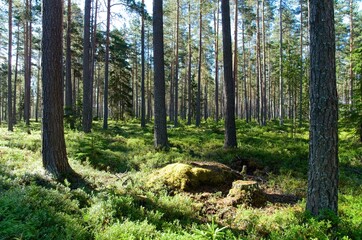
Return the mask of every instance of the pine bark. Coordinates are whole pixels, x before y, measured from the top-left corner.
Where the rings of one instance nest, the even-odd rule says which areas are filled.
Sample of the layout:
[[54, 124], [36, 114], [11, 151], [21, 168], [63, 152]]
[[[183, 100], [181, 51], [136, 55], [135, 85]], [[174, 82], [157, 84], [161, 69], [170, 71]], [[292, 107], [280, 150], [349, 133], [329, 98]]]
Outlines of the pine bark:
[[215, 121], [218, 122], [219, 120], [219, 0], [217, 2], [217, 8], [215, 13], [214, 14], [214, 19], [215, 37]]
[[279, 3], [279, 32], [279, 55], [280, 53], [279, 60], [279, 107], [279, 115], [280, 125], [283, 125], [284, 123], [284, 102], [283, 77], [283, 34], [282, 15], [283, 10], [282, 12], [283, 7], [282, 6], [282, 0], [280, 0]]
[[303, 77], [304, 73], [303, 60], [303, 0], [300, 0], [300, 7], [301, 11], [300, 16], [300, 70], [299, 89], [299, 126], [302, 126], [303, 116]]
[[336, 84], [335, 43], [334, 16], [334, 11], [333, 0], [310, 0], [310, 64], [311, 68], [310, 73], [310, 132], [309, 166], [308, 179], [307, 208], [313, 215], [321, 215], [326, 209], [337, 214], [338, 204], [338, 132], [337, 128], [338, 118], [338, 102]]
[[72, 10], [71, 5], [71, 0], [68, 0], [67, 13], [67, 25], [66, 46], [66, 76], [65, 89], [66, 87], [65, 95], [66, 93], [65, 100], [65, 116], [68, 117], [71, 129], [74, 129], [74, 118], [73, 99], [72, 97], [73, 93], [72, 89], [71, 68], [71, 63], [72, 65], [71, 56], [71, 14]]
[[144, 0], [142, 0], [142, 5], [141, 24], [141, 127], [145, 127], [146, 126], [145, 111], [146, 111], [145, 108], [146, 104], [145, 103], [145, 38], [144, 19], [144, 11], [145, 13], [144, 4]]
[[198, 63], [198, 73], [197, 86], [198, 92], [197, 90], [196, 115], [196, 125], [197, 127], [200, 126], [201, 118], [201, 79], [202, 51], [202, 0], [200, 0], [199, 3], [199, 44]]
[[12, 94], [12, 33], [12, 0], [9, 0], [8, 6], [9, 10], [8, 15], [9, 21], [8, 26], [9, 30], [8, 35], [8, 81], [8, 106], [7, 104], [8, 110], [8, 131], [13, 131], [13, 123]]
[[107, 14], [106, 33], [106, 40], [105, 59], [105, 70], [104, 75], [105, 73], [104, 88], [104, 108], [103, 125], [103, 129], [108, 129], [108, 105], [109, 79], [109, 57], [110, 37], [110, 16], [111, 0], [107, 0]]
[[175, 82], [174, 91], [174, 126], [177, 127], [178, 125], [178, 98], [179, 78], [179, 72], [179, 30], [180, 10], [180, 4], [179, 0], [177, 0], [176, 5], [177, 3], [176, 24], [176, 37], [175, 56], [175, 73], [174, 84]]
[[163, 11], [162, 0], [154, 0], [153, 5], [153, 35], [154, 57], [154, 144], [156, 149], [168, 148], [168, 142], [166, 120], [165, 88], [164, 56], [163, 24]]
[[30, 111], [31, 105], [30, 107], [31, 93], [31, 53], [32, 31], [32, 27], [31, 20], [32, 22], [31, 7], [31, 0], [26, 0], [26, 13], [25, 28], [24, 32], [25, 36], [24, 43], [24, 59], [25, 74], [24, 78], [25, 78], [24, 84], [25, 82], [24, 91], [24, 119], [28, 127], [30, 124]]
[[225, 135], [224, 148], [230, 148], [237, 147], [236, 135], [235, 118], [235, 84], [233, 80], [232, 69], [232, 59], [231, 40], [230, 17], [230, 11], [229, 0], [221, 0], [222, 16], [222, 23], [223, 45], [223, 52], [224, 74], [224, 89], [226, 101], [225, 114]]
[[63, 34], [63, 1], [59, 0], [43, 0], [43, 25], [42, 54], [43, 98], [43, 114], [42, 137], [42, 151], [43, 165], [45, 169], [57, 178], [62, 180], [75, 174], [68, 162], [64, 137], [63, 114], [63, 93], [62, 64], [62, 48]]
[[84, 24], [83, 55], [83, 115], [82, 121], [83, 127], [83, 132], [87, 133], [91, 132], [92, 124], [92, 85], [90, 69], [91, 60], [90, 55], [91, 46], [90, 39], [90, 20], [91, 4], [91, 0], [85, 0], [84, 19]]
[[350, 47], [349, 45], [350, 63], [349, 69], [350, 87], [350, 94], [351, 104], [351, 108], [353, 107], [354, 99], [354, 78], [353, 65], [352, 56], [354, 48], [354, 30], [353, 11], [353, 0], [349, 0], [349, 6], [350, 14], [349, 12], [350, 18], [350, 37], [349, 41]]
[[238, 88], [239, 90], [238, 81], [238, 0], [235, 0], [235, 4], [234, 21], [234, 52], [233, 71], [233, 77], [235, 84], [235, 113], [237, 117], [239, 116], [238, 111], [239, 113], [239, 93]]
[[188, 15], [189, 13], [188, 22], [188, 71], [187, 75], [188, 85], [188, 117], [187, 124], [189, 125], [191, 124], [192, 116], [192, 87], [191, 68], [192, 55], [191, 40], [192, 42], [191, 33], [191, 0], [189, 0], [188, 9]]

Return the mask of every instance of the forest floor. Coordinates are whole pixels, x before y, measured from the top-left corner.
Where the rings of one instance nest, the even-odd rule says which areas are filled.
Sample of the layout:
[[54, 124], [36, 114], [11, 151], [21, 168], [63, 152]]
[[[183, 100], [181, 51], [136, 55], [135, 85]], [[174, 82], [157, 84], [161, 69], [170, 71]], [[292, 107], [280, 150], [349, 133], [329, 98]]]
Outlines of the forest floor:
[[[155, 151], [153, 147], [153, 131], [151, 123], [142, 129], [138, 121], [111, 122], [109, 130], [103, 131], [100, 122], [95, 122], [93, 132], [89, 134], [68, 129], [65, 133], [69, 160], [71, 165], [84, 179], [84, 184], [76, 187], [67, 182], [59, 184], [43, 171], [41, 159], [41, 139], [40, 124], [32, 121], [29, 135], [23, 125], [17, 125], [13, 133], [7, 132], [5, 126], [0, 128], [0, 222], [0, 239], [311, 239], [362, 239], [362, 147], [353, 130], [341, 125], [339, 147], [340, 172], [339, 191], [339, 216], [326, 215], [323, 219], [314, 219], [305, 212], [305, 199], [307, 187], [308, 145], [308, 126], [296, 127], [287, 122], [283, 127], [272, 121], [265, 127], [237, 120], [238, 149], [223, 150], [223, 122], [204, 121], [200, 128], [181, 124], [176, 129], [170, 125], [168, 129], [170, 148], [166, 151]], [[187, 191], [176, 191], [160, 183], [148, 184], [152, 174], [169, 163], [214, 162], [221, 163], [238, 172], [247, 164], [247, 172], [243, 179], [257, 181], [264, 201], [260, 205], [249, 201], [232, 204], [226, 200], [231, 183], [217, 188], [205, 186]]]

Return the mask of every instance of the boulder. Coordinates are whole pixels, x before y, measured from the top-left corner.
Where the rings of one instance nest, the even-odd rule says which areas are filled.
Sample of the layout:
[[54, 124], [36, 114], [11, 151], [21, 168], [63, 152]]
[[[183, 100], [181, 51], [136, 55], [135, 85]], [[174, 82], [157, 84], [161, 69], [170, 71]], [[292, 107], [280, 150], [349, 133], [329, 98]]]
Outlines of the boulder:
[[148, 185], [152, 186], [151, 185], [157, 182], [160, 182], [165, 185], [174, 190], [189, 191], [196, 191], [200, 188], [207, 187], [211, 188], [229, 184], [230, 186], [233, 181], [237, 179], [241, 179], [241, 175], [235, 171], [225, 165], [219, 163], [213, 162], [191, 162], [189, 163], [176, 163], [170, 164], [160, 169], [154, 173], [152, 173], [149, 179]]

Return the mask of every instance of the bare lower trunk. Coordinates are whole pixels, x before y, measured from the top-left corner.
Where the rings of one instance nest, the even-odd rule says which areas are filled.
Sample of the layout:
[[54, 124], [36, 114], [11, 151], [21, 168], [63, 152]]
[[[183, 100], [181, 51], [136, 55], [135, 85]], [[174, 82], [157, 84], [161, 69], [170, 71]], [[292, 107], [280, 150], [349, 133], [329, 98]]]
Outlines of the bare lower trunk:
[[307, 209], [314, 215], [321, 215], [327, 210], [331, 211], [337, 214], [338, 204], [338, 134], [337, 130], [338, 114], [338, 102], [336, 84], [335, 43], [334, 18], [333, 0], [327, 0], [323, 1], [315, 0], [310, 0], [310, 53], [311, 65], [310, 88], [310, 100], [311, 104], [310, 111], [310, 140], [308, 180]]

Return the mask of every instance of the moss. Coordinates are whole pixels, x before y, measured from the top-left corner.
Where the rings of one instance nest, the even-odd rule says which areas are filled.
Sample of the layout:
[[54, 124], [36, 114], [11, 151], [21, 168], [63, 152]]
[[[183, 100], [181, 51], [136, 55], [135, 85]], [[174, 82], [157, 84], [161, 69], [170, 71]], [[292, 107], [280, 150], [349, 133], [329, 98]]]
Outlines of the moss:
[[175, 190], [180, 190], [184, 191], [197, 190], [198, 187], [207, 186], [211, 187], [231, 183], [237, 176], [229, 169], [224, 165], [218, 164], [213, 166], [193, 163], [188, 164], [182, 163], [175, 163], [168, 165], [154, 173], [150, 177], [149, 184], [147, 185], [152, 185], [156, 182], [160, 182]]
[[245, 204], [257, 207], [265, 206], [266, 200], [264, 193], [260, 190], [257, 182], [253, 181], [245, 181], [239, 180], [234, 182], [232, 187], [229, 191], [229, 193], [226, 200], [228, 204], [233, 205]]

